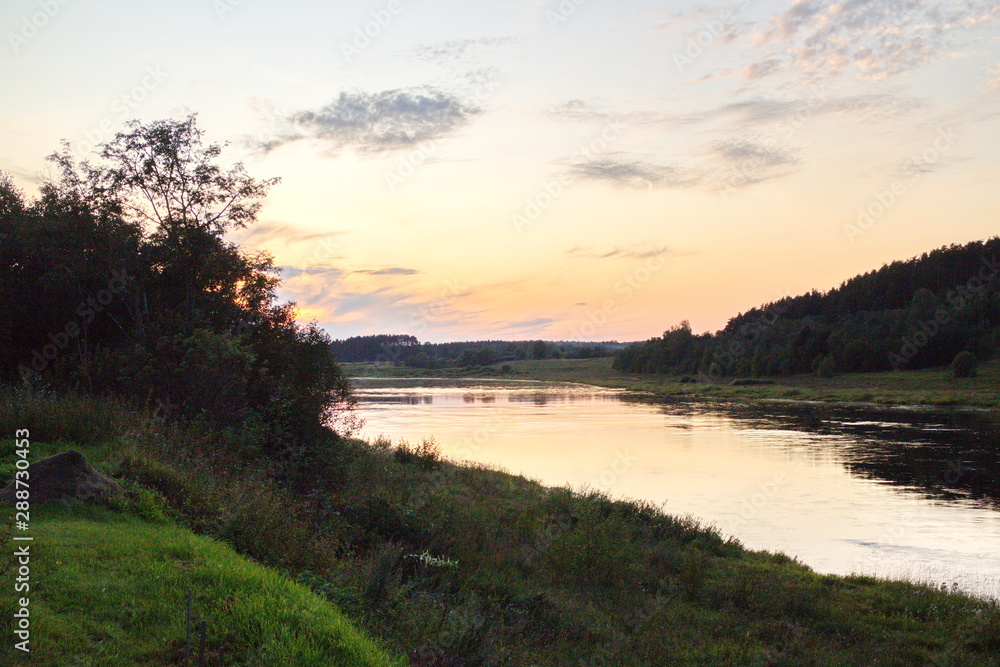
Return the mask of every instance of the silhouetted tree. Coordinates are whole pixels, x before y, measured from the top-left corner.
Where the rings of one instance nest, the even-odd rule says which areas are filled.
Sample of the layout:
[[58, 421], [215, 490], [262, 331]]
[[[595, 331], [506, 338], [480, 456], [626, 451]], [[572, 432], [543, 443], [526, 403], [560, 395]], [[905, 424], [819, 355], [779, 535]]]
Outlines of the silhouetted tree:
[[0, 177], [0, 329], [3, 339], [0, 373], [6, 382], [24, 381], [130, 395], [175, 406], [180, 414], [228, 424], [255, 422], [271, 433], [275, 449], [306, 441], [326, 424], [337, 422], [349, 430], [353, 403], [349, 385], [330, 355], [330, 339], [314, 325], [301, 326], [294, 319], [294, 305], [277, 303], [278, 273], [269, 254], [249, 254], [223, 238], [226, 231], [254, 223], [264, 195], [278, 179], [255, 180], [238, 164], [226, 170], [218, 164], [221, 146], [204, 145], [193, 116], [181, 121], [134, 122], [101, 148], [97, 162], [77, 162], [67, 148], [49, 157], [58, 166], [58, 179], [42, 185], [40, 198], [28, 204], [5, 177]]

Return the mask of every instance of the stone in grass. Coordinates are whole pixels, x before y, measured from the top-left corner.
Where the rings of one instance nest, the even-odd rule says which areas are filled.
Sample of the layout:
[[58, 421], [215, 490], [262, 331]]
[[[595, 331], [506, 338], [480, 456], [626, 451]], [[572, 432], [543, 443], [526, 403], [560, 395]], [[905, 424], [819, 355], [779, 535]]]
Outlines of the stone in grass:
[[[125, 490], [115, 481], [96, 470], [79, 451], [71, 449], [56, 455], [35, 461], [27, 468], [29, 475], [28, 480], [29, 500], [32, 504], [65, 500], [77, 500], [83, 502], [99, 502], [113, 496], [126, 495]], [[8, 504], [15, 502], [15, 490], [24, 490], [23, 486], [17, 487], [14, 479], [0, 490], [0, 500]]]

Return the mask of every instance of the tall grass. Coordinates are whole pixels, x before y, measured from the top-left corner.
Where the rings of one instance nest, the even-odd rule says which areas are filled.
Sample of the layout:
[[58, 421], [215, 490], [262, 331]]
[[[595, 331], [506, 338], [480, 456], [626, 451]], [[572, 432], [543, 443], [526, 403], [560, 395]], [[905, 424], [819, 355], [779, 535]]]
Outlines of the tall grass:
[[[98, 466], [130, 484], [162, 495], [168, 514], [199, 532], [219, 537], [254, 559], [292, 574], [417, 665], [635, 665], [924, 664], [937, 659], [965, 665], [997, 665], [1000, 610], [995, 603], [921, 585], [868, 578], [821, 576], [783, 555], [749, 551], [689, 518], [672, 517], [647, 504], [615, 500], [599, 493], [547, 488], [525, 478], [482, 466], [460, 466], [441, 458], [432, 441], [416, 446], [382, 440], [374, 445], [331, 436], [284, 460], [266, 459], [254, 445], [254, 433], [218, 431], [194, 424], [163, 423], [138, 410], [89, 398], [18, 394], [5, 396], [0, 408], [0, 429], [30, 427], [50, 440], [36, 452], [53, 451], [73, 440]], [[84, 426], [92, 410], [100, 427]]]

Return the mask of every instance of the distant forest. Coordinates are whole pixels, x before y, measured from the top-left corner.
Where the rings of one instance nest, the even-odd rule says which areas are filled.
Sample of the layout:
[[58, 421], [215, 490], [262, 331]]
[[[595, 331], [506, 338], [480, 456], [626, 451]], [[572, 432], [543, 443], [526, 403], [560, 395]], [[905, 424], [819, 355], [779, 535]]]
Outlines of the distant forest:
[[662, 335], [618, 352], [614, 362], [615, 370], [634, 373], [697, 374], [712, 376], [776, 376], [810, 372], [821, 373], [916, 369], [950, 364], [961, 353], [981, 361], [994, 357], [1000, 345], [1000, 236], [985, 241], [943, 247], [905, 261], [897, 261], [851, 279], [825, 293], [816, 291], [771, 302], [736, 316], [720, 332], [695, 335], [685, 320]]
[[421, 343], [413, 335], [398, 335], [383, 334], [347, 338], [331, 342], [334, 359], [339, 362], [363, 362], [388, 361], [412, 367], [429, 369], [460, 366], [487, 366], [503, 362], [528, 359], [571, 358], [576, 359], [612, 356], [616, 350], [624, 348], [623, 344], [615, 342], [590, 342], [562, 341], [552, 342], [540, 340], [528, 341], [507, 341], [497, 340], [437, 343]]

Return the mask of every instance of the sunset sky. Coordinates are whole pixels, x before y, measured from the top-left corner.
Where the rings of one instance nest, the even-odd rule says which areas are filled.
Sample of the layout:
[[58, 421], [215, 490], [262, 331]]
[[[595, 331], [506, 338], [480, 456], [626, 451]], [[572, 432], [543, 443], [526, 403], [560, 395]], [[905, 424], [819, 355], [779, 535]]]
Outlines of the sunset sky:
[[210, 141], [230, 142], [224, 156], [260, 178], [280, 176], [256, 225], [232, 236], [243, 245], [272, 252], [285, 280], [281, 296], [298, 302], [300, 319], [319, 321], [335, 338], [374, 333], [412, 333], [422, 340], [527, 339], [639, 340], [687, 318], [696, 331], [720, 329], [735, 313], [788, 294], [833, 287], [858, 273], [944, 245], [986, 238], [1000, 233], [1000, 12], [995, 0], [902, 0], [671, 2], [578, 0], [457, 2], [401, 0], [348, 3], [185, 0], [169, 3], [7, 0], [0, 8], [4, 42], [0, 50], [0, 167], [31, 195], [49, 172], [44, 158], [67, 139], [81, 156], [132, 118], [148, 121], [196, 114]]

